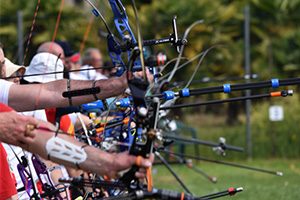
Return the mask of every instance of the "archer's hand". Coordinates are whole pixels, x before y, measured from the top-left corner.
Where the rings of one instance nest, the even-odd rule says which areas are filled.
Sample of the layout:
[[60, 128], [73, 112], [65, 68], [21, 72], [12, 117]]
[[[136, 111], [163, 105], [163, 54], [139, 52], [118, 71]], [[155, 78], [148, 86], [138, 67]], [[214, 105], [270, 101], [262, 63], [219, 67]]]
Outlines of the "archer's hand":
[[[153, 75], [152, 75], [147, 67], [145, 67], [146, 69], [146, 76], [149, 83], [153, 83], [154, 78]], [[140, 72], [135, 72], [132, 74], [136, 77], [143, 78], [143, 71], [138, 71]]]
[[[112, 165], [111, 165], [109, 174], [107, 174], [108, 176], [112, 178], [117, 177], [117, 174], [122, 171], [130, 169], [132, 166], [136, 165], [137, 157], [132, 155], [129, 155], [128, 152], [124, 152], [120, 153], [114, 154], [111, 156], [113, 156]], [[152, 166], [152, 164], [154, 160], [154, 155], [151, 155], [149, 159], [143, 158], [142, 157], [139, 163], [140, 170], [135, 174], [137, 178], [142, 179], [146, 177], [146, 169]]]
[[[38, 126], [38, 120], [34, 119], [33, 117], [25, 116], [21, 115], [14, 111], [9, 111], [11, 112], [4, 112], [0, 113], [0, 140], [6, 143], [19, 146], [30, 143], [32, 142], [35, 135], [33, 129]], [[28, 131], [28, 127], [29, 125], [29, 129]]]

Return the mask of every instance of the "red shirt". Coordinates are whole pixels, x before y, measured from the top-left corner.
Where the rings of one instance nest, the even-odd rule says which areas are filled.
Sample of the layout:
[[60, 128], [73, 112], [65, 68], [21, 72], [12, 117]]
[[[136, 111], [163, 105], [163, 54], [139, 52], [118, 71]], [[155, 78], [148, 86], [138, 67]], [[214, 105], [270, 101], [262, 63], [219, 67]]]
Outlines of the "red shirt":
[[9, 112], [14, 110], [8, 106], [4, 104], [0, 103], [0, 112]]
[[[0, 200], [5, 200], [16, 194], [17, 194], [16, 185], [16, 183], [9, 168], [9, 166], [7, 160], [7, 155], [5, 150], [1, 143], [0, 144]], [[5, 105], [0, 103], [0, 112], [9, 112], [13, 110], [9, 107]]]
[[[60, 129], [64, 132], [74, 136], [75, 134], [74, 126], [69, 116], [67, 115], [63, 115], [60, 119]], [[55, 124], [56, 112], [56, 108], [47, 108], [49, 109], [45, 109], [46, 114], [47, 118], [47, 120], [53, 124]]]

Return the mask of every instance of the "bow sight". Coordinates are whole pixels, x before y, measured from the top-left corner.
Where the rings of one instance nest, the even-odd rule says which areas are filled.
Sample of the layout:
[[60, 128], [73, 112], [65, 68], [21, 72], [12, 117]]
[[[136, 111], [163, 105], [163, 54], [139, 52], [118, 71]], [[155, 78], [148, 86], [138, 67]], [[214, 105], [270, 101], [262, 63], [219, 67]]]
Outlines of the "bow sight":
[[[93, 7], [92, 13], [97, 17], [99, 16], [105, 25], [108, 33], [107, 36], [107, 41], [109, 54], [113, 64], [117, 69], [116, 75], [119, 76], [123, 74], [126, 69], [126, 65], [121, 56], [122, 52], [127, 52], [128, 58], [127, 56], [129, 62], [131, 56], [131, 52], [134, 48], [138, 46], [137, 41], [129, 25], [126, 11], [123, 5], [120, 0], [109, 0], [110, 5], [114, 16], [114, 23], [119, 35], [122, 39], [121, 41], [117, 40], [109, 28], [104, 18], [101, 13], [96, 7], [90, 0], [84, 0]], [[144, 40], [142, 43], [143, 46], [150, 46], [162, 44], [167, 43], [171, 43], [176, 49], [179, 52], [181, 46], [187, 43], [187, 39], [180, 39], [178, 36], [176, 21], [176, 17], [174, 17], [172, 21], [173, 33], [168, 37], [160, 39], [156, 39]], [[134, 65], [136, 70], [141, 67], [142, 67], [140, 59], [136, 59]]]
[[[175, 48], [178, 53], [179, 53], [180, 49], [181, 46], [187, 44], [187, 40], [185, 39], [178, 38], [177, 24], [176, 23], [177, 18], [175, 15], [174, 18], [172, 20], [173, 33], [168, 37], [163, 38], [159, 39], [155, 39], [145, 40], [143, 42], [143, 46], [151, 46], [169, 43]], [[120, 47], [123, 51], [126, 51], [132, 49], [137, 46], [137, 44], [133, 42], [129, 35], [125, 35], [125, 37], [126, 41], [121, 44]]]

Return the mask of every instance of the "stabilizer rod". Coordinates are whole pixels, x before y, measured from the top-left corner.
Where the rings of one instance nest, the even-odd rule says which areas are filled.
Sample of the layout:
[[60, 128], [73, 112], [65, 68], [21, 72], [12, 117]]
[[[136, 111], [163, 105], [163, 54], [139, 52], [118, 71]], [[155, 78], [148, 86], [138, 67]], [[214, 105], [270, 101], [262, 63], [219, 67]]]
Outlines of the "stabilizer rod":
[[229, 166], [236, 167], [244, 169], [246, 169], [259, 172], [266, 173], [278, 176], [283, 176], [283, 173], [279, 171], [273, 171], [259, 168], [253, 167], [248, 166], [234, 163], [222, 161], [216, 160], [211, 159], [198, 156], [187, 155], [178, 153], [176, 153], [161, 149], [158, 149], [158, 151], [163, 152], [167, 154], [175, 155], [178, 156], [192, 159], [204, 161], [214, 163], [225, 165]]

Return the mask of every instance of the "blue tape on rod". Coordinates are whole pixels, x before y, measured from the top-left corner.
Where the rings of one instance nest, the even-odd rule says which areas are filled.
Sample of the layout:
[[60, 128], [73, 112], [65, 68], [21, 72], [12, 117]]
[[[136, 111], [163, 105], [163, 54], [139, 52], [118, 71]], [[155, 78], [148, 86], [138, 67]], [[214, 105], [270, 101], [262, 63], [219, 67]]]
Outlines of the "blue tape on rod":
[[224, 84], [223, 87], [224, 93], [230, 93], [231, 92], [231, 88], [230, 84]]
[[189, 97], [190, 96], [190, 92], [188, 88], [183, 88], [181, 91], [181, 96], [184, 97]]
[[280, 86], [279, 81], [278, 79], [272, 79], [271, 82], [272, 84], [272, 88], [278, 88]]
[[175, 95], [173, 91], [164, 91], [163, 94], [165, 100], [169, 100], [174, 99]]

